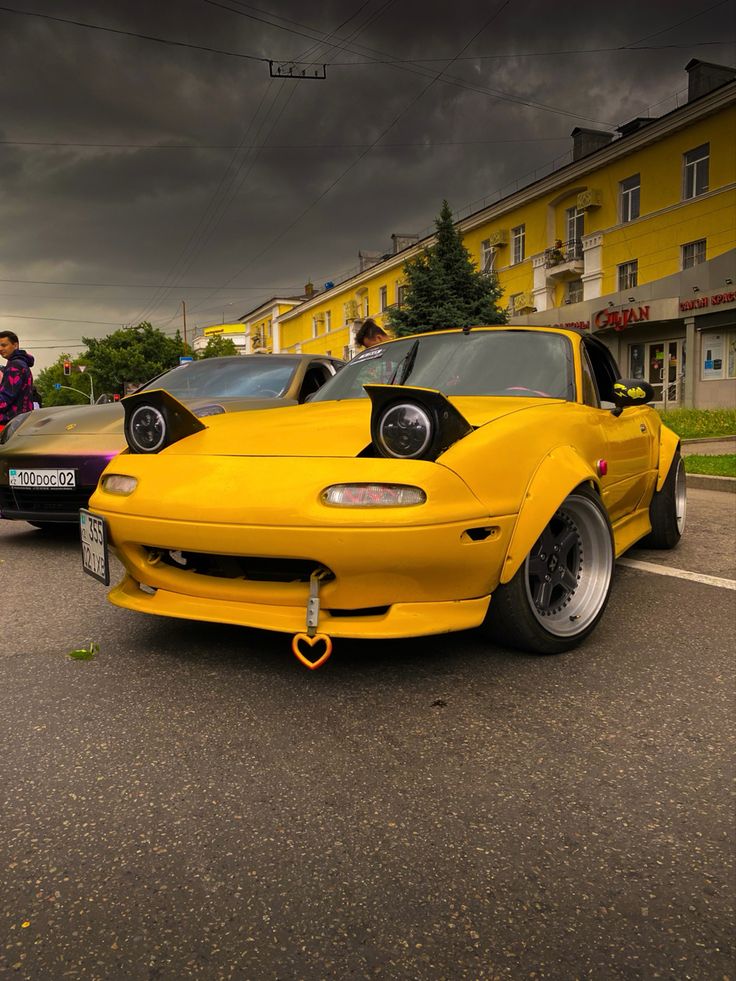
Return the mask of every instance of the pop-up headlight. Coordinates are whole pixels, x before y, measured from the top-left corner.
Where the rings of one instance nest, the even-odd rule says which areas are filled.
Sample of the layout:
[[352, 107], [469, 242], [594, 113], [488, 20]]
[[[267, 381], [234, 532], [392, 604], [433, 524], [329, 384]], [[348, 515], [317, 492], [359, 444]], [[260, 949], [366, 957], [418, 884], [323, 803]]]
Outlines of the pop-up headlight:
[[153, 454], [185, 437], [189, 436], [206, 428], [204, 424], [185, 406], [165, 390], [143, 391], [127, 397], [122, 401], [125, 412], [125, 436], [129, 447], [133, 453]]
[[385, 457], [408, 459], [434, 460], [454, 443], [472, 431], [472, 427], [442, 393], [436, 390], [406, 386], [384, 385], [366, 385], [365, 389], [372, 401], [371, 434], [373, 444], [380, 454]]

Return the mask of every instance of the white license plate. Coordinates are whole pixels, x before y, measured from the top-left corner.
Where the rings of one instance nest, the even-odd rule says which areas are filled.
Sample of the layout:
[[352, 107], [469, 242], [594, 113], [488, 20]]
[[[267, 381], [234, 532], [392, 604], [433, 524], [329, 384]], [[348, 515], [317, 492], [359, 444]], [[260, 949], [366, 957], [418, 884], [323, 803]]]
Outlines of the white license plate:
[[80, 528], [83, 570], [88, 574], [106, 585], [110, 582], [106, 527], [104, 519], [80, 508]]
[[74, 489], [76, 485], [76, 471], [72, 469], [27, 469], [9, 468], [9, 483], [11, 487], [27, 489]]

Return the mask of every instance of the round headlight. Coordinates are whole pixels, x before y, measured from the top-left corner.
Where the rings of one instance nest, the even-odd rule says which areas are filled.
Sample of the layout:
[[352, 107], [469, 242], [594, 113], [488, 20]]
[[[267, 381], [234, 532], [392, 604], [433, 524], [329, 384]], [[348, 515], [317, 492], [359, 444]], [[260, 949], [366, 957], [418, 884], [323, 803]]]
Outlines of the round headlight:
[[160, 449], [166, 439], [166, 423], [163, 414], [157, 409], [151, 406], [143, 405], [134, 410], [130, 418], [129, 433], [133, 448], [139, 452], [146, 453], [153, 453]]
[[378, 425], [378, 436], [382, 447], [389, 456], [404, 458], [419, 458], [430, 444], [433, 434], [432, 420], [427, 412], [420, 406], [414, 403], [399, 403], [388, 408], [381, 418]]

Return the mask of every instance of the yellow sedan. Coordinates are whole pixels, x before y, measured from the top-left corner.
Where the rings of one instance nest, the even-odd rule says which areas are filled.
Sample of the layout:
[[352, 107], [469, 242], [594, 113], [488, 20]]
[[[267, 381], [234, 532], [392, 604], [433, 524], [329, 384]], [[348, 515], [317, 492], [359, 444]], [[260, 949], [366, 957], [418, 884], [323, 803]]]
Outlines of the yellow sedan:
[[108, 595], [112, 603], [141, 612], [269, 629], [292, 634], [294, 652], [310, 667], [325, 660], [335, 637], [397, 638], [481, 627], [502, 643], [539, 654], [571, 649], [591, 633], [603, 613], [611, 588], [615, 558], [642, 538], [651, 547], [671, 548], [678, 543], [685, 521], [685, 483], [677, 436], [661, 424], [645, 381], [622, 379], [609, 350], [593, 336], [555, 328], [482, 327], [402, 338], [363, 352], [325, 385], [309, 403], [273, 413], [262, 411], [199, 420], [167, 392], [142, 392], [125, 400], [127, 451], [109, 464], [81, 522], [86, 571], [106, 580], [110, 546], [125, 567], [125, 577]]

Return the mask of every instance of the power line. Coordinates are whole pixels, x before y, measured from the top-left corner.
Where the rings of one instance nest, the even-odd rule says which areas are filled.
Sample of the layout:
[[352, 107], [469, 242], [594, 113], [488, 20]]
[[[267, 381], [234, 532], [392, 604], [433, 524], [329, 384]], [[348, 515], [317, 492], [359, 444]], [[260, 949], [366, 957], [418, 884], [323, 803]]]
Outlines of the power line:
[[[0, 145], [28, 146], [54, 148], [109, 149], [196, 150], [210, 150], [215, 151], [256, 149], [260, 150], [331, 149], [362, 149], [371, 145], [366, 143], [274, 144], [215, 145], [197, 144], [142, 144], [120, 143], [80, 143], [53, 141], [0, 140]], [[397, 143], [382, 143], [377, 149], [414, 148], [430, 149], [435, 147], [509, 144], [550, 142], [568, 139], [566, 135], [557, 137], [540, 137], [462, 141], [454, 140], [425, 142], [420, 141]]]
[[[161, 289], [159, 284], [79, 282], [57, 281], [0, 278], [0, 283], [65, 286], [70, 287], [130, 288], [141, 289]], [[273, 291], [276, 295], [280, 294], [285, 295], [292, 292], [300, 292], [300, 286], [235, 286], [229, 288], [235, 291]], [[219, 286], [205, 285], [181, 285], [180, 288], [189, 290], [204, 289], [219, 289]]]
[[0, 5], [0, 11], [23, 16], [35, 17], [51, 21], [84, 28], [172, 46], [218, 54], [245, 60], [267, 63], [270, 59], [265, 57], [230, 51], [215, 48], [156, 36], [109, 27], [57, 16], [35, 12], [19, 10], [8, 6]]

